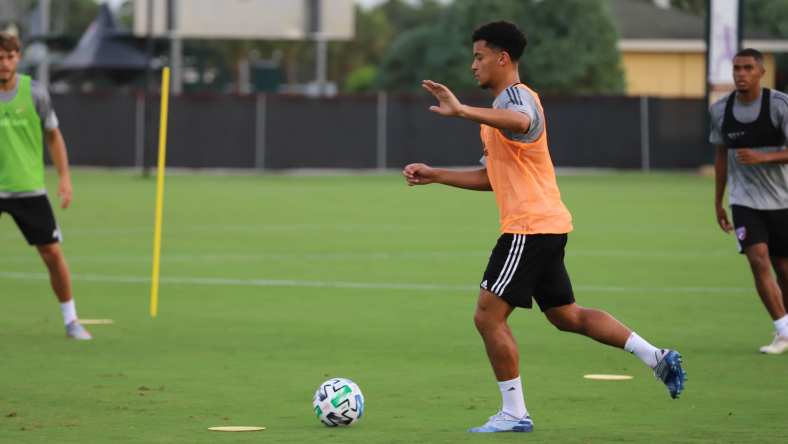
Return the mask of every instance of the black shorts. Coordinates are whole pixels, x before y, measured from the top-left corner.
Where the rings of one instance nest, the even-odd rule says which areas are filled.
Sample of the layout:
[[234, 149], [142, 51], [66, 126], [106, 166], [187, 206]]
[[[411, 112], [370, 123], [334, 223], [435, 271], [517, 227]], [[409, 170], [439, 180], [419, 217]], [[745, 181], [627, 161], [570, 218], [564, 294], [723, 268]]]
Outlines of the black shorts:
[[551, 308], [570, 304], [575, 301], [571, 284], [564, 262], [564, 251], [568, 238], [567, 234], [543, 234], [525, 235], [504, 233], [498, 240], [489, 259], [480, 287], [497, 295], [514, 307], [532, 308], [532, 298], [536, 299], [541, 310], [545, 311]]
[[788, 257], [788, 209], [768, 210], [760, 210], [738, 205], [732, 205], [731, 209], [736, 238], [739, 244], [740, 253], [744, 253], [745, 248], [758, 243], [767, 243], [770, 256], [781, 257]]
[[30, 245], [46, 245], [62, 241], [60, 231], [57, 225], [51, 205], [46, 195], [41, 196], [14, 198], [0, 198], [0, 217], [4, 213], [9, 213]]

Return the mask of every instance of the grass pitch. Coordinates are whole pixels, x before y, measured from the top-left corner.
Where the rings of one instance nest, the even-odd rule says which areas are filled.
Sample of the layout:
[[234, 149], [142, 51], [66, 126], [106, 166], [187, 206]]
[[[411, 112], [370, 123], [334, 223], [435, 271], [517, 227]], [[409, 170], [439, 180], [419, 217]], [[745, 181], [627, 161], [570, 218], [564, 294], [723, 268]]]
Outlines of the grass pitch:
[[[0, 442], [216, 443], [221, 442], [368, 443], [560, 442], [565, 443], [654, 442], [775, 442], [784, 439], [788, 356], [761, 356], [756, 349], [770, 340], [771, 324], [754, 291], [744, 259], [736, 254], [735, 241], [717, 229], [712, 209], [712, 179], [678, 174], [620, 174], [559, 177], [559, 183], [575, 224], [566, 256], [579, 304], [606, 309], [658, 346], [678, 348], [684, 355], [690, 379], [682, 399], [674, 401], [636, 357], [551, 328], [539, 311], [517, 310], [510, 319], [520, 347], [527, 403], [536, 423], [533, 434], [471, 435], [464, 430], [484, 422], [499, 406], [499, 393], [471, 319], [479, 280], [498, 233], [493, 195], [435, 186], [408, 188], [397, 175], [330, 177], [171, 175], [167, 181], [159, 318], [148, 317], [154, 183], [130, 173], [75, 170], [75, 206], [57, 213], [65, 236], [64, 248], [71, 266], [79, 315], [83, 318], [113, 319], [116, 324], [91, 326], [94, 342], [66, 342], [59, 311], [38, 259], [6, 214], [0, 220], [0, 357]], [[362, 387], [368, 405], [364, 419], [349, 429], [327, 429], [315, 419], [310, 400], [317, 385], [332, 375], [352, 378]], [[268, 430], [246, 434], [215, 434], [206, 428], [218, 425], [260, 425]], [[618, 383], [582, 379], [587, 373], [631, 374], [635, 379]]]

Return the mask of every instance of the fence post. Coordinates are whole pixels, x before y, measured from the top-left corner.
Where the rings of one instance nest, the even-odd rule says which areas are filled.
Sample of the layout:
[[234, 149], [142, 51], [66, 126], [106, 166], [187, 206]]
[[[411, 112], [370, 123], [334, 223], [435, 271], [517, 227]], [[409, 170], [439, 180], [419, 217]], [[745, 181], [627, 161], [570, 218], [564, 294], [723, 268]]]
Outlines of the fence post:
[[134, 167], [145, 168], [144, 162], [146, 134], [145, 121], [145, 109], [146, 105], [145, 100], [145, 94], [139, 93], [135, 93], [135, 114], [134, 137]]
[[267, 98], [266, 94], [256, 94], [255, 111], [255, 134], [254, 138], [255, 154], [255, 168], [260, 169], [265, 169], [266, 135], [266, 124]]
[[651, 167], [650, 152], [650, 128], [649, 105], [649, 98], [646, 96], [640, 96], [640, 131], [641, 141], [640, 145], [641, 151], [641, 165], [642, 171], [649, 172]]
[[379, 91], [377, 95], [377, 139], [376, 162], [378, 170], [385, 170], [387, 166], [387, 93], [384, 91]]

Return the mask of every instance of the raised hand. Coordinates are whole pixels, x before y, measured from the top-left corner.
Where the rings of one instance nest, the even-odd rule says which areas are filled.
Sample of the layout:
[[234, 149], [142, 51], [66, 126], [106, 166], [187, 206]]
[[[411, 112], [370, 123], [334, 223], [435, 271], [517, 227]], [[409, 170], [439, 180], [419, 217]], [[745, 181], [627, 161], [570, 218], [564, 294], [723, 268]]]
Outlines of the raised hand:
[[438, 100], [439, 104], [438, 106], [431, 106], [429, 110], [444, 116], [458, 116], [461, 112], [463, 106], [453, 93], [445, 85], [429, 80], [422, 80], [422, 87], [433, 95]]

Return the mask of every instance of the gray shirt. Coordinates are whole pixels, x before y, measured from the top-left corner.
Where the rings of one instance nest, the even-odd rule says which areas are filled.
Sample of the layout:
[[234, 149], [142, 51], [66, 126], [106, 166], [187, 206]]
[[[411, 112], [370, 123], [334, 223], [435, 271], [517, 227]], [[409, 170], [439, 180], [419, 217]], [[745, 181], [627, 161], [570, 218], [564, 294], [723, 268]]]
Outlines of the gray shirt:
[[[59, 127], [59, 122], [52, 105], [50, 96], [46, 88], [36, 81], [31, 79], [31, 93], [35, 106], [36, 111], [42, 123], [43, 128], [47, 130], [55, 129]], [[35, 196], [46, 195], [46, 190], [38, 190], [22, 192], [0, 192], [0, 198], [21, 198]], [[9, 102], [15, 98], [18, 92], [19, 81], [17, 81], [15, 87], [9, 91], [0, 91], [0, 102]]]
[[[728, 171], [729, 201], [731, 205], [740, 205], [761, 210], [788, 209], [788, 164], [772, 164], [744, 165], [739, 163], [734, 155], [736, 150], [732, 149], [728, 151]], [[772, 124], [783, 131], [784, 135], [788, 138], [788, 95], [771, 89], [770, 102], [770, 115]], [[728, 95], [710, 106], [711, 124], [710, 143], [719, 146], [724, 144], [721, 131]], [[752, 103], [743, 103], [736, 99], [733, 106], [733, 114], [736, 120], [742, 123], [749, 123], [757, 120], [761, 107], [761, 96]], [[772, 152], [786, 150], [786, 146], [778, 147], [762, 147], [753, 149], [763, 152]]]
[[[530, 126], [527, 132], [523, 133], [518, 133], [508, 130], [501, 130], [505, 137], [511, 140], [524, 143], [531, 143], [536, 141], [541, 135], [544, 130], [545, 125], [545, 121], [542, 110], [533, 94], [529, 91], [513, 85], [504, 90], [493, 100], [493, 109], [506, 109], [515, 111], [527, 115], [530, 119]], [[485, 160], [482, 156], [481, 162], [485, 165]]]
[[[42, 123], [44, 129], [49, 130], [58, 128], [59, 122], [52, 105], [50, 96], [46, 88], [42, 86], [39, 82], [31, 79], [31, 92], [37, 113]], [[10, 91], [0, 91], [0, 102], [9, 102], [15, 98], [18, 92], [19, 81], [17, 81], [15, 87]]]
[[493, 109], [506, 109], [515, 111], [527, 115], [531, 121], [529, 129], [526, 133], [517, 133], [507, 130], [502, 130], [502, 133], [511, 140], [526, 143], [531, 143], [537, 140], [544, 129], [544, 118], [535, 98], [528, 90], [513, 85], [507, 88], [496, 97], [493, 103]]

